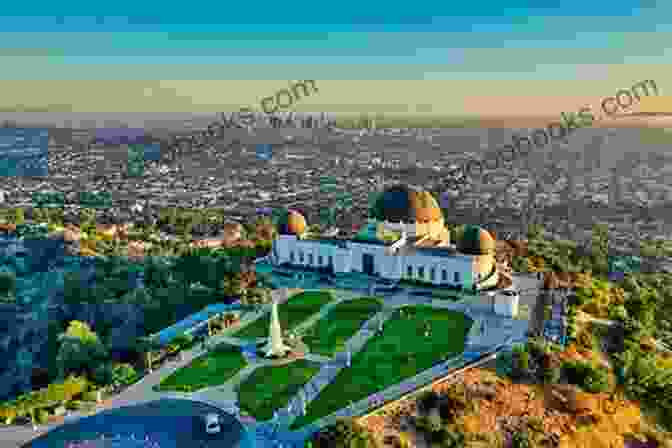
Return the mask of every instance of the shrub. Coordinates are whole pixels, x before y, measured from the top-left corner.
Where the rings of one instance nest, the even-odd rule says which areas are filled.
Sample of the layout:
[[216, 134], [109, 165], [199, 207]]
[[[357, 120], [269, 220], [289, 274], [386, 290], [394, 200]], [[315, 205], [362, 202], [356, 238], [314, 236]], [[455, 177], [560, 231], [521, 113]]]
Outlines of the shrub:
[[583, 327], [581, 331], [579, 331], [576, 337], [576, 341], [579, 346], [583, 348], [592, 349], [593, 347], [593, 334], [589, 326], [585, 326], [587, 327]]
[[74, 400], [66, 402], [65, 406], [67, 410], [71, 410], [72, 411], [80, 409], [80, 408], [82, 405], [82, 401], [80, 400]]
[[44, 409], [38, 409], [35, 414], [35, 418], [36, 422], [40, 424], [44, 424], [48, 423], [49, 417], [49, 413]]
[[64, 394], [64, 401], [68, 401], [79, 396], [81, 394], [86, 390], [89, 384], [85, 377], [70, 376], [63, 382]]
[[507, 351], [503, 351], [497, 355], [496, 362], [496, 371], [498, 376], [504, 377], [511, 376], [512, 372], [513, 364], [513, 357], [512, 352]]
[[628, 315], [627, 311], [624, 305], [618, 305], [611, 307], [609, 310], [609, 319], [616, 320], [623, 322], [627, 319]]
[[462, 384], [454, 384], [439, 396], [438, 409], [441, 419], [446, 422], [451, 422], [463, 415], [468, 410], [473, 410], [474, 401], [468, 401], [465, 389]]
[[542, 419], [538, 417], [530, 417], [527, 422], [528, 427], [532, 430], [538, 432], [544, 432], [543, 423]]
[[324, 428], [314, 435], [311, 440], [313, 448], [330, 448], [339, 446], [343, 446], [363, 448], [375, 448], [377, 444], [371, 432], [353, 419], [351, 418], [342, 418], [334, 424]]
[[113, 383], [113, 367], [111, 363], [108, 362], [97, 366], [94, 368], [92, 378], [97, 385], [105, 386]]
[[10, 272], [0, 272], [0, 296], [5, 296], [14, 295], [16, 291], [16, 278], [14, 274]]
[[90, 391], [84, 392], [82, 395], [82, 401], [95, 402], [97, 401], [98, 393], [97, 391], [92, 390]]
[[426, 391], [421, 394], [416, 400], [418, 409], [421, 413], [428, 413], [432, 409], [436, 407], [438, 402], [439, 396], [436, 392], [432, 390], [433, 391]]
[[395, 435], [392, 439], [391, 444], [393, 448], [410, 448], [413, 446], [408, 434], [404, 433], [400, 433], [399, 435]]
[[511, 442], [511, 448], [530, 448], [531, 444], [529, 434], [527, 431], [521, 431], [513, 434]]
[[134, 367], [131, 364], [125, 363], [114, 365], [112, 373], [112, 383], [120, 385], [129, 385], [135, 382], [138, 378], [138, 374]]
[[17, 409], [11, 404], [4, 404], [0, 409], [0, 419], [2, 419], [4, 423], [8, 425], [12, 424], [18, 415]]
[[529, 368], [529, 352], [524, 351], [519, 354], [519, 364], [520, 368], [524, 371], [527, 371]]
[[560, 380], [562, 372], [560, 366], [551, 365], [544, 368], [544, 381], [549, 384], [557, 384]]
[[547, 345], [543, 339], [539, 338], [532, 338], [528, 340], [527, 346], [527, 350], [533, 358], [541, 359], [547, 351]]
[[571, 384], [575, 384], [587, 391], [593, 393], [604, 392], [609, 389], [608, 370], [600, 368], [588, 362], [582, 361], [565, 361], [562, 366], [563, 370]]

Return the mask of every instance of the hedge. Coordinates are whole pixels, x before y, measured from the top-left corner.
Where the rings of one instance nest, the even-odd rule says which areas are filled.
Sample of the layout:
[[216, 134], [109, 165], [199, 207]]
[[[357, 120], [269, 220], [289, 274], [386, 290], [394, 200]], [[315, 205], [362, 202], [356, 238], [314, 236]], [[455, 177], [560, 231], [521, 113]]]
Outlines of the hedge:
[[29, 416], [31, 411], [41, 410], [59, 403], [66, 403], [83, 394], [87, 389], [89, 385], [88, 381], [83, 377], [70, 376], [64, 382], [50, 384], [47, 388], [37, 391], [33, 391], [22, 395], [13, 400], [0, 405], [0, 419], [4, 420], [6, 424], [11, 424], [18, 417]]

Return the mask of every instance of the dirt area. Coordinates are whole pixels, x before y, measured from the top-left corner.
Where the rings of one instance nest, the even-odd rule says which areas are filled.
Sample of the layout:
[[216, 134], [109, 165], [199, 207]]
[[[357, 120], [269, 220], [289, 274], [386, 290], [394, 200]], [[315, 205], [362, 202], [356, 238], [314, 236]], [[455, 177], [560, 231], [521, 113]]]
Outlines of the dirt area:
[[[576, 392], [572, 410], [554, 403], [552, 391], [556, 386], [540, 384], [516, 384], [507, 379], [500, 378], [491, 370], [477, 368], [466, 372], [460, 375], [461, 382], [468, 388], [478, 385], [494, 388], [496, 392], [494, 399], [476, 398], [478, 412], [462, 417], [459, 421], [467, 433], [480, 434], [497, 432], [506, 429], [514, 431], [526, 424], [527, 420], [535, 417], [542, 423], [544, 434], [555, 434], [561, 448], [608, 448], [624, 446], [623, 435], [629, 432], [637, 432], [642, 424], [648, 423], [640, 411], [639, 403], [620, 399], [621, 395], [618, 390], [613, 397], [608, 393], [596, 394]], [[361, 422], [381, 438], [388, 435], [400, 434], [401, 419], [395, 415], [413, 415], [416, 411], [414, 400], [406, 400], [386, 409], [386, 415], [375, 415], [362, 418]], [[571, 349], [562, 356], [568, 358], [585, 357], [575, 349]], [[445, 383], [432, 388], [437, 392], [445, 390], [449, 385]], [[417, 446], [425, 446], [421, 441]], [[412, 434], [411, 441], [416, 437]]]

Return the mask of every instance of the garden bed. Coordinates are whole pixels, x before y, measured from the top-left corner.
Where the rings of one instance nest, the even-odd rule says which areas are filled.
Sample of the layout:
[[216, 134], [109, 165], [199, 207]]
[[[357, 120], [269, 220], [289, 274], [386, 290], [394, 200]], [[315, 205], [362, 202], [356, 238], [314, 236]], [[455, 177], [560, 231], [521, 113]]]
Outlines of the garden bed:
[[210, 352], [194, 360], [187, 366], [183, 367], [161, 381], [159, 385], [154, 388], [158, 391], [168, 391], [191, 392], [204, 388], [223, 384], [234, 376], [248, 364], [241, 352], [240, 348], [231, 346], [227, 344], [221, 344]]
[[[284, 330], [290, 330], [316, 313], [324, 306], [335, 299], [329, 292], [310, 291], [298, 294], [292, 297], [286, 302], [278, 305], [278, 312], [281, 328]], [[267, 313], [258, 319], [242, 328], [231, 336], [243, 339], [251, 339], [267, 337], [270, 323], [270, 313]]]
[[344, 350], [345, 342], [357, 332], [365, 322], [382, 309], [382, 303], [380, 299], [374, 298], [361, 298], [337, 304], [326, 316], [322, 318], [302, 337], [302, 341], [309, 347], [310, 352], [325, 356], [333, 356], [336, 352]]
[[[446, 310], [436, 310], [426, 306], [409, 306], [402, 309], [406, 317], [402, 317], [399, 310], [386, 322], [381, 336], [375, 336], [367, 342], [360, 352], [352, 358], [351, 367], [343, 369], [308, 406], [306, 415], [298, 418], [291, 426], [297, 428], [333, 413], [370, 395], [381, 391], [421, 372], [444, 360], [464, 351], [465, 337], [473, 321], [462, 313]], [[425, 326], [427, 322], [431, 328], [430, 336], [425, 336]]]
[[240, 408], [248, 413], [257, 420], [267, 420], [272, 418], [274, 411], [285, 407], [296, 394], [320, 369], [319, 364], [303, 360], [299, 360], [280, 366], [269, 366], [259, 367], [238, 386], [238, 396]]

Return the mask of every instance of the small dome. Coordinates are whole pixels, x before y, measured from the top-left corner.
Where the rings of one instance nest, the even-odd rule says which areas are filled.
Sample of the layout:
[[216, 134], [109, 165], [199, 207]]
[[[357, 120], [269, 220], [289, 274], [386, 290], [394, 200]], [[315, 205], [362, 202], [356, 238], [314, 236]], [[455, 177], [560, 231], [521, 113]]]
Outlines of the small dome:
[[496, 247], [496, 243], [491, 234], [481, 227], [474, 225], [467, 225], [456, 237], [458, 250], [463, 253], [475, 255], [494, 254]]
[[389, 188], [379, 195], [372, 207], [371, 213], [373, 218], [382, 221], [411, 223], [420, 222], [418, 223], [432, 222], [442, 218], [442, 213], [435, 198], [428, 191], [415, 191], [404, 185], [397, 185]]
[[307, 223], [305, 217], [300, 213], [294, 210], [287, 210], [285, 214], [279, 219], [278, 224], [278, 233], [285, 235], [299, 235], [305, 232], [307, 227]]

